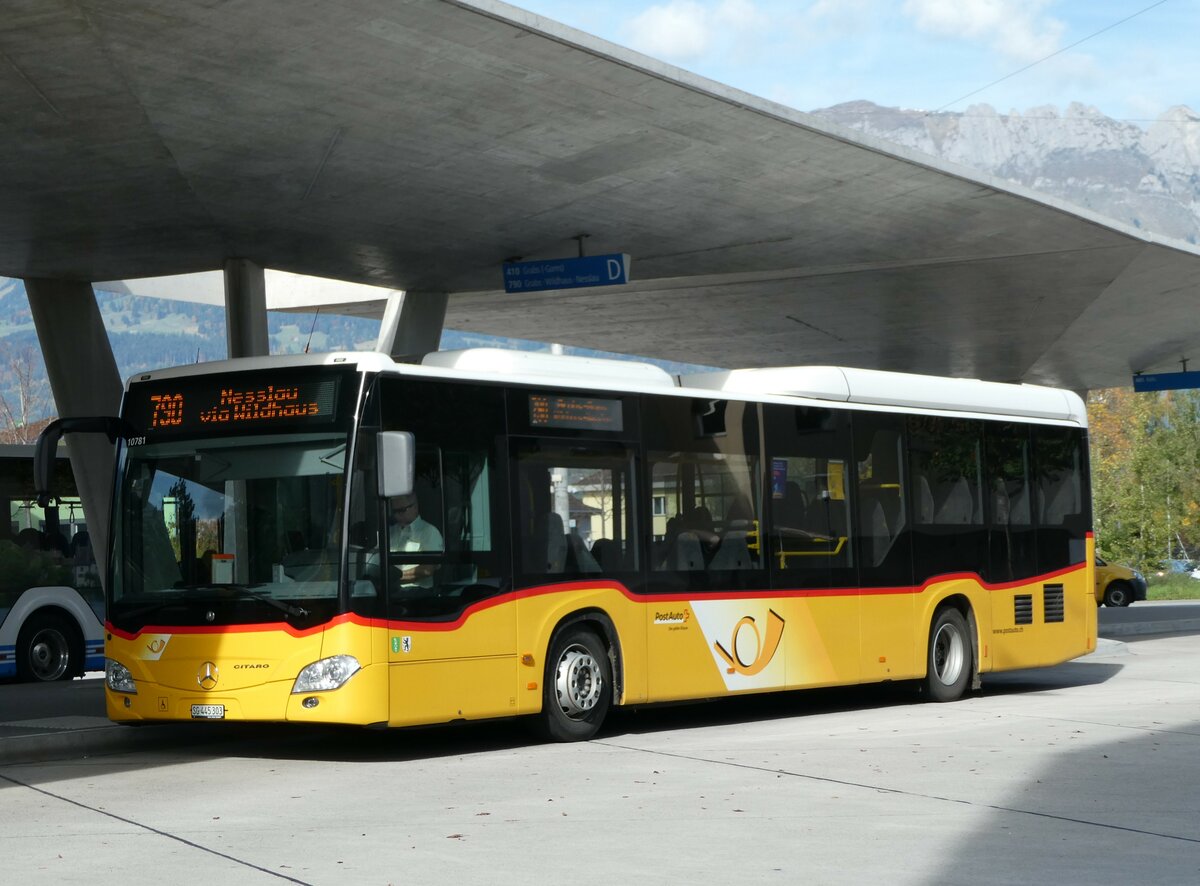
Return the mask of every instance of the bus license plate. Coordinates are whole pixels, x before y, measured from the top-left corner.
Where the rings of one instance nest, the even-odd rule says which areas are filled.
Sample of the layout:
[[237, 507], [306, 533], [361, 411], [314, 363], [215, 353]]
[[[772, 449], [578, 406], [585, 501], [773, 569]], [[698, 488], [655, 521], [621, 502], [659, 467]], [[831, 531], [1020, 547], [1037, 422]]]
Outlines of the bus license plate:
[[191, 715], [193, 719], [223, 719], [225, 716], [225, 706], [222, 704], [197, 704], [191, 706]]

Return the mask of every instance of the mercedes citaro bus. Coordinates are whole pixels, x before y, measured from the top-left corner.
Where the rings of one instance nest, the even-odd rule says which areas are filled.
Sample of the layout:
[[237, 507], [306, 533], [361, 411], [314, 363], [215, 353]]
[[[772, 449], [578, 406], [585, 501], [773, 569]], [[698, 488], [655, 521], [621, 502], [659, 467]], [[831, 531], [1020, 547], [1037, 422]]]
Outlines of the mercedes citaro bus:
[[107, 711], [118, 722], [221, 720], [398, 726], [529, 715], [555, 740], [590, 738], [613, 706], [886, 681], [914, 681], [935, 702], [958, 699], [988, 672], [1057, 664], [1095, 649], [1096, 629], [1085, 410], [1075, 393], [1047, 388], [826, 367], [743, 370], [677, 377], [645, 363], [478, 349], [430, 354], [421, 365], [402, 365], [376, 353], [242, 359], [138, 374], [127, 385], [119, 417], [67, 419], [49, 428], [40, 443], [49, 449], [64, 432], [103, 431], [118, 442], [105, 605]]

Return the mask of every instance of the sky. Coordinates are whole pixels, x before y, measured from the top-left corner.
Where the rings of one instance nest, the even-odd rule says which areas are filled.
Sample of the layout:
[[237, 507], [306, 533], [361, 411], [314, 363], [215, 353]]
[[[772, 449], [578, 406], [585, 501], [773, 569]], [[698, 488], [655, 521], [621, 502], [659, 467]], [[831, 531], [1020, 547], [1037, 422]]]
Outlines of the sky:
[[979, 102], [1004, 113], [1055, 106], [1061, 112], [1073, 101], [1094, 107], [1109, 117], [1147, 125], [1172, 106], [1183, 105], [1200, 112], [1200, 3], [1195, 0], [519, 0], [515, 5], [709, 78], [805, 112], [860, 98], [885, 106], [963, 112]]

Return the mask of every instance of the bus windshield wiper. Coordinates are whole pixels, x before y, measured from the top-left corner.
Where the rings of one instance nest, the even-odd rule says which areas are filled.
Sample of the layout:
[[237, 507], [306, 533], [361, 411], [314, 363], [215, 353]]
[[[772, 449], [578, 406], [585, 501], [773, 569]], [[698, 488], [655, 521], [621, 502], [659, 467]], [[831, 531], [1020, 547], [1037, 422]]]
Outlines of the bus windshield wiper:
[[174, 599], [162, 600], [142, 605], [127, 611], [119, 611], [119, 617], [123, 620], [128, 620], [137, 619], [165, 609], [178, 607], [186, 604], [186, 600]]
[[277, 599], [267, 594], [259, 593], [244, 585], [236, 584], [222, 584], [218, 585], [206, 585], [194, 586], [198, 590], [232, 590], [242, 597], [265, 603], [293, 617], [303, 617], [309, 614], [308, 610]]

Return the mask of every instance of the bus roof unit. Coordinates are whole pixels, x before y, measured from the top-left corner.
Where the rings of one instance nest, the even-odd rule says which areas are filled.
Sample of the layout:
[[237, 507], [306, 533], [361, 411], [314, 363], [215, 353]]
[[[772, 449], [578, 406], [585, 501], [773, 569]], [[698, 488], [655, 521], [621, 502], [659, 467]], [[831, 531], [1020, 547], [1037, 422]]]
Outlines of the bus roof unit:
[[1037, 385], [1015, 384], [841, 367], [814, 366], [743, 369], [683, 376], [681, 381], [684, 386], [755, 395], [772, 394], [860, 404], [983, 413], [1072, 422], [1086, 427], [1086, 410], [1082, 399], [1074, 392]]
[[524, 379], [542, 383], [576, 384], [642, 388], [672, 388], [676, 386], [675, 377], [657, 366], [644, 362], [492, 348], [474, 348], [436, 352], [425, 355], [422, 366], [452, 369], [484, 377], [498, 375]]

